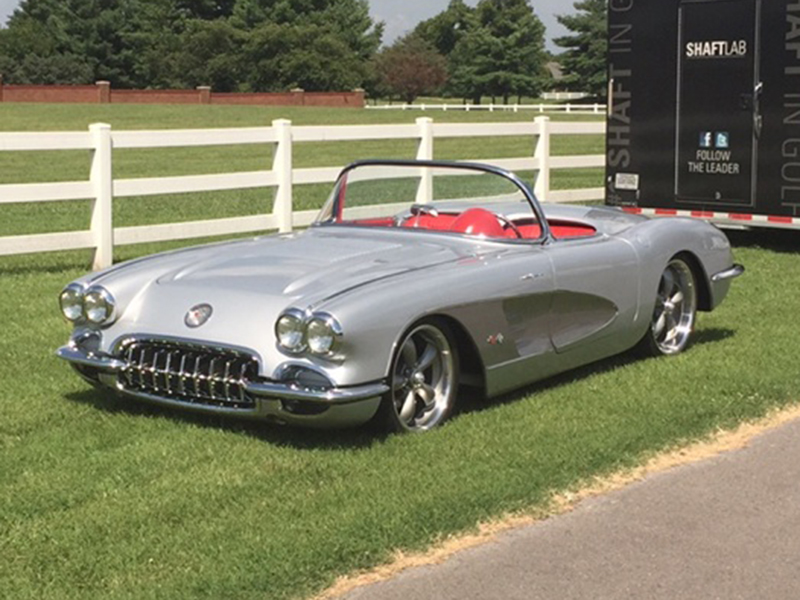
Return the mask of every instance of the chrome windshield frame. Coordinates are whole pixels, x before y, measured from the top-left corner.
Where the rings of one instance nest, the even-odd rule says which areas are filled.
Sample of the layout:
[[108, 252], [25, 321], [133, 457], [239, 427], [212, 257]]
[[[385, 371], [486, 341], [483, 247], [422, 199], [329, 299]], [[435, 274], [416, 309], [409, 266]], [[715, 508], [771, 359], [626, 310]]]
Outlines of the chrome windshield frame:
[[[436, 160], [392, 159], [366, 159], [353, 162], [347, 166], [340, 172], [331, 195], [320, 212], [320, 217], [323, 211], [331, 205], [330, 215], [340, 214], [342, 209], [340, 203], [343, 195], [341, 190], [347, 179], [347, 175], [352, 171], [361, 167], [379, 166], [392, 167], [420, 167], [466, 170], [492, 174], [505, 178], [513, 184], [520, 190], [527, 201], [539, 225], [541, 233], [537, 239], [532, 241], [545, 244], [550, 243], [553, 239], [544, 211], [530, 186], [518, 176], [512, 172], [497, 166], [482, 163]], [[329, 221], [321, 221], [319, 215], [311, 226], [330, 225]]]

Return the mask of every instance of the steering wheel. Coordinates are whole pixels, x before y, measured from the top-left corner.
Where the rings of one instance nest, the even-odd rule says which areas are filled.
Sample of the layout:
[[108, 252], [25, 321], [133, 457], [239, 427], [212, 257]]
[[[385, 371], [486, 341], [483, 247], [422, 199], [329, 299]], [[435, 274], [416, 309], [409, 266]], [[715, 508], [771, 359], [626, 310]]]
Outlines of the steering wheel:
[[508, 228], [512, 230], [518, 239], [523, 239], [523, 236], [516, 224], [504, 215], [497, 213], [493, 213], [494, 215], [503, 226], [504, 228]]
[[429, 215], [433, 217], [438, 217], [439, 213], [437, 208], [430, 204], [415, 204], [410, 207], [410, 211], [411, 215], [416, 216], [425, 215]]
[[[413, 227], [418, 227], [420, 216], [424, 215], [428, 215], [434, 218], [439, 217], [439, 212], [437, 208], [429, 204], [420, 204], [414, 203], [410, 208], [410, 216], [417, 220]], [[407, 220], [404, 216], [400, 216], [395, 219], [396, 226], [401, 226], [405, 224]]]

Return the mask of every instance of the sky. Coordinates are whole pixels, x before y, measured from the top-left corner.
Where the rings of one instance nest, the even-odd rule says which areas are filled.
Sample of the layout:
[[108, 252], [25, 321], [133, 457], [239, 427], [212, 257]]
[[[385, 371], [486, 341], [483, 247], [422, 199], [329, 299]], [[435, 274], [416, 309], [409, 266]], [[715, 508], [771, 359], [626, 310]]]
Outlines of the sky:
[[[390, 43], [399, 36], [412, 30], [418, 22], [429, 18], [445, 10], [450, 0], [369, 0], [371, 14], [375, 20], [384, 21], [386, 25], [384, 43]], [[557, 47], [552, 44], [552, 38], [565, 34], [565, 29], [558, 24], [555, 18], [555, 14], [563, 14], [572, 12], [572, 2], [563, 0], [531, 0], [535, 12], [545, 25], [548, 50], [557, 51]], [[0, 0], [0, 23], [4, 25], [8, 17], [19, 4], [21, 0]], [[478, 0], [467, 0], [467, 3], [474, 6]]]

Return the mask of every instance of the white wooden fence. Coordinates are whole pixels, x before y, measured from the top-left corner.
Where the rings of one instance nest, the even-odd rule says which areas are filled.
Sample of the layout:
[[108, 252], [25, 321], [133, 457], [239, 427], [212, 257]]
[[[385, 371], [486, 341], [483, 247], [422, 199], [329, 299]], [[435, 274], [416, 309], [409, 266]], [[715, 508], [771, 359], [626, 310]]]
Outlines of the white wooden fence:
[[466, 104], [416, 103], [412, 104], [401, 103], [399, 104], [388, 104], [368, 105], [364, 108], [372, 110], [431, 111], [456, 111], [473, 112], [477, 111], [500, 112], [510, 112], [531, 111], [541, 113], [592, 114], [605, 114], [608, 105], [602, 104], [549, 104], [545, 103], [535, 104]]
[[545, 100], [553, 100], [557, 101], [572, 100], [577, 100], [585, 98], [591, 95], [585, 92], [545, 92], [540, 96]]
[[[552, 135], [604, 134], [605, 123], [551, 122], [546, 116], [532, 122], [465, 124], [434, 123], [430, 118], [420, 118], [413, 124], [371, 126], [293, 126], [288, 120], [275, 120], [271, 127], [227, 129], [129, 131], [113, 131], [108, 124], [92, 124], [87, 132], [43, 133], [0, 133], [0, 151], [65, 150], [89, 150], [91, 154], [90, 177], [85, 181], [0, 185], [0, 204], [62, 201], [92, 199], [90, 228], [82, 231], [0, 237], [0, 255], [89, 248], [94, 250], [93, 269], [103, 268], [112, 264], [113, 246], [278, 229], [283, 232], [312, 223], [317, 211], [292, 212], [293, 185], [334, 182], [342, 167], [292, 169], [293, 144], [307, 142], [332, 142], [350, 140], [414, 139], [418, 142], [417, 159], [434, 158], [434, 140], [440, 138], [518, 136], [530, 135], [536, 138], [534, 155], [526, 157], [482, 160], [515, 171], [536, 171], [535, 192], [542, 201], [573, 202], [600, 199], [604, 193], [602, 188], [559, 191], [550, 191], [550, 169], [601, 167], [605, 163], [602, 155], [550, 157], [550, 140]], [[114, 197], [124, 197], [241, 189], [247, 188], [276, 188], [272, 213], [215, 220], [115, 228], [112, 221], [112, 206]], [[272, 144], [274, 148], [272, 168], [264, 171], [154, 178], [112, 179], [113, 149], [181, 147], [244, 144]]]

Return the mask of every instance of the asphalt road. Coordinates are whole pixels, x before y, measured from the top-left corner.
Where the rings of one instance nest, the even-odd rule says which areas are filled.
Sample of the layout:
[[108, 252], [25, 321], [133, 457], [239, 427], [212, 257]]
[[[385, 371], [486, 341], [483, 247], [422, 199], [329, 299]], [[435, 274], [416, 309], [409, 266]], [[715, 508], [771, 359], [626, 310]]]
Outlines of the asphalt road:
[[343, 597], [349, 600], [464, 600], [481, 599], [526, 600], [681, 599], [724, 600], [752, 599], [793, 600], [800, 598], [800, 419], [756, 437], [747, 448], [653, 475], [624, 489], [582, 502], [573, 512], [503, 534], [490, 543], [458, 553], [440, 565], [410, 569], [388, 581], [359, 588]]

